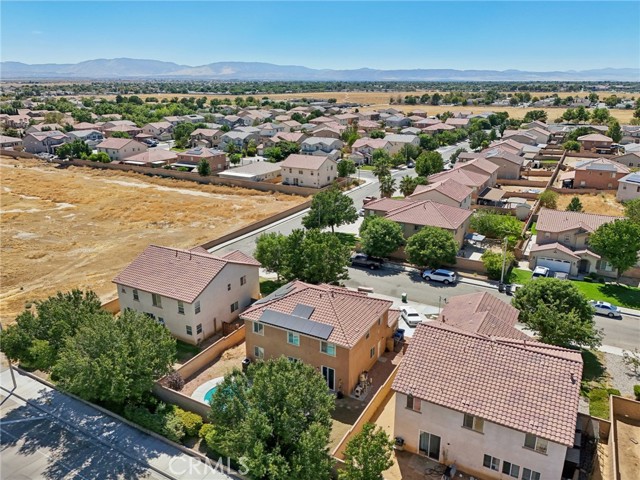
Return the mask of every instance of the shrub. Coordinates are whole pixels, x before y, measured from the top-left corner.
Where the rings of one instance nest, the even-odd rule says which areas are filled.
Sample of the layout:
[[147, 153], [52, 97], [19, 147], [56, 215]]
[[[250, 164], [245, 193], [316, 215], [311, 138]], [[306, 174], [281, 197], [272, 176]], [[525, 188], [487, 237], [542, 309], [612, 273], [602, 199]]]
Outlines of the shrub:
[[640, 385], [634, 385], [634, 387], [633, 387], [635, 399], [638, 401], [640, 401]]
[[203, 439], [208, 449], [212, 451], [216, 451], [219, 447], [216, 440], [216, 430], [213, 424], [203, 424], [199, 432], [198, 436]]
[[557, 207], [558, 194], [551, 190], [546, 190], [539, 196], [539, 202], [541, 206], [547, 208], [552, 209], [556, 209]]
[[179, 416], [174, 414], [165, 416], [166, 420], [164, 426], [164, 436], [170, 440], [176, 442], [180, 442], [184, 438], [185, 434], [185, 429], [182, 420]]
[[[493, 252], [488, 250], [483, 253], [481, 257], [489, 278], [495, 280], [499, 280], [502, 274], [503, 256], [501, 253]], [[507, 252], [505, 266], [505, 274], [508, 272], [509, 268], [515, 260], [514, 256], [511, 252]]]
[[207, 434], [211, 432], [211, 431], [215, 431], [215, 426], [209, 423], [204, 423], [201, 427], [197, 435], [201, 438], [205, 438]]
[[181, 417], [176, 414], [177, 408], [163, 403], [159, 402], [157, 407], [155, 413], [142, 406], [134, 405], [126, 405], [124, 411], [124, 417], [137, 424], [176, 442], [180, 442], [185, 437], [185, 428]]
[[167, 377], [167, 384], [168, 388], [177, 391], [181, 391], [184, 386], [184, 380], [180, 373], [176, 371], [172, 371]]
[[203, 420], [201, 416], [195, 413], [186, 411], [176, 407], [176, 416], [180, 418], [184, 427], [184, 431], [187, 436], [194, 437], [198, 435], [200, 430], [203, 425]]

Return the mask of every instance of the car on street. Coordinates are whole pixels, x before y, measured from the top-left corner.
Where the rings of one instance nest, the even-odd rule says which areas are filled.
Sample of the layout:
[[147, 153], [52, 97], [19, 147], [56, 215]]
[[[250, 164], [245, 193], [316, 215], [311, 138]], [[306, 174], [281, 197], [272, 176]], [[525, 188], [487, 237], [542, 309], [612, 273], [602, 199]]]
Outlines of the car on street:
[[351, 266], [358, 266], [371, 269], [372, 270], [381, 268], [385, 260], [370, 256], [363, 253], [357, 253], [350, 258]]
[[456, 283], [458, 279], [455, 272], [443, 269], [426, 269], [422, 274], [422, 278], [428, 281], [436, 281], [441, 282], [447, 285], [451, 283]]
[[600, 301], [589, 301], [590, 305], [594, 308], [596, 314], [604, 315], [612, 318], [617, 317], [621, 317], [621, 312], [618, 307], [608, 302]]
[[532, 274], [532, 278], [544, 277], [548, 277], [550, 273], [549, 267], [537, 266], [534, 270]]
[[426, 319], [412, 307], [403, 307], [401, 310], [401, 316], [407, 325], [411, 327], [415, 327]]
[[362, 217], [366, 216], [365, 215], [365, 209], [363, 208], [359, 210], [358, 211], [358, 215]]

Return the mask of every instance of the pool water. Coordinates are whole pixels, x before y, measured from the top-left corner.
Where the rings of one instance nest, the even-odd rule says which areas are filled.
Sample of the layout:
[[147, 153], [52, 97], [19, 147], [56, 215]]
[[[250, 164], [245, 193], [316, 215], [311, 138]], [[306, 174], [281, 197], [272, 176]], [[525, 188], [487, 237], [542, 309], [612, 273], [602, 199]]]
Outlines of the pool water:
[[214, 386], [206, 393], [204, 398], [205, 402], [205, 403], [209, 404], [211, 400], [212, 397], [216, 391], [218, 387], [219, 386]]

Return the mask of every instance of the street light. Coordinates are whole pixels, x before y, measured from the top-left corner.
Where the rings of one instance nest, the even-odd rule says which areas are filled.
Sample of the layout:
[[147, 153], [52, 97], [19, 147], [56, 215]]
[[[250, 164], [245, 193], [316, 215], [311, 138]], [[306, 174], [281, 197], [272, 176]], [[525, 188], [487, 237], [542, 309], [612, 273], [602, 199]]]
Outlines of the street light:
[[506, 261], [507, 246], [508, 242], [508, 237], [504, 237], [503, 254], [503, 258], [501, 276], [500, 280], [500, 284], [503, 284], [504, 278], [505, 269]]

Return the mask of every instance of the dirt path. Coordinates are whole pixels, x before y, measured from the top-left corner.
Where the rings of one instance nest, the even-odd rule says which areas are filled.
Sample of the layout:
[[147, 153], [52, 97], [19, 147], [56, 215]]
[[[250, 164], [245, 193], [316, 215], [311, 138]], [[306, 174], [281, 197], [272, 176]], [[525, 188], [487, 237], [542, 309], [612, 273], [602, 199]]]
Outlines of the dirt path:
[[0, 162], [0, 245], [0, 318], [3, 324], [12, 321], [28, 302], [45, 298], [59, 290], [75, 288], [91, 288], [106, 300], [116, 295], [111, 279], [149, 244], [156, 244], [188, 248], [303, 202], [304, 198], [244, 189], [198, 184], [179, 180], [149, 178], [133, 173], [96, 170], [74, 167], [59, 170], [50, 164], [34, 160], [17, 160], [1, 157]]

